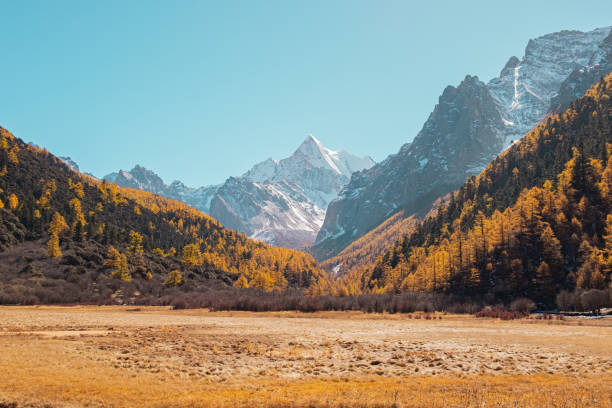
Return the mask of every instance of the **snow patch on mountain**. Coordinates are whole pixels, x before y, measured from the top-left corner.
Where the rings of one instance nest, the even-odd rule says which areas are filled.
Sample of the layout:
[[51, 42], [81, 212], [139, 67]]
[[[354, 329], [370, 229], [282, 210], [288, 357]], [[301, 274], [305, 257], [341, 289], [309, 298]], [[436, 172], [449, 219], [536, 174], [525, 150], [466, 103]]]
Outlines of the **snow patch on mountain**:
[[505, 148], [513, 140], [519, 139], [538, 123], [549, 111], [551, 100], [558, 92], [563, 82], [573, 71], [583, 68], [605, 53], [598, 53], [600, 44], [610, 32], [611, 26], [587, 32], [567, 30], [545, 35], [529, 41], [522, 60], [512, 56], [498, 77], [493, 78], [487, 85], [498, 105], [505, 124], [513, 124], [506, 129]]

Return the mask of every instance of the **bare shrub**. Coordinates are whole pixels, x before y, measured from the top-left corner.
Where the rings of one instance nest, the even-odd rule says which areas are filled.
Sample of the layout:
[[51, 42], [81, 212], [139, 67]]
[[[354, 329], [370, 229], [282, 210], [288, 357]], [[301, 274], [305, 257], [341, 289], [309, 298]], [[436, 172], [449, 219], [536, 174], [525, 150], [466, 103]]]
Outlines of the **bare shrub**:
[[[243, 289], [229, 288], [209, 289], [199, 292], [184, 292], [174, 287], [174, 291], [167, 290], [156, 299], [152, 296], [144, 296], [138, 300], [138, 304], [149, 304], [170, 305], [176, 308], [208, 308], [214, 311], [236, 310], [261, 312], [294, 310], [304, 312], [357, 310], [368, 313], [411, 313], [417, 311], [432, 313], [437, 310], [443, 311], [455, 305], [455, 300], [445, 295], [410, 292], [398, 294], [368, 294], [345, 296], [307, 296], [301, 290], [293, 289], [282, 292], [265, 292], [254, 289]], [[461, 307], [454, 309], [469, 312], [477, 310], [474, 303], [463, 302]]]
[[448, 306], [446, 309], [448, 312], [458, 314], [474, 314], [483, 309], [482, 304], [474, 303], [456, 303]]
[[522, 313], [527, 315], [537, 308], [535, 304], [531, 299], [525, 298], [519, 298], [515, 300], [510, 304], [510, 309], [513, 311]]
[[575, 300], [573, 294], [565, 290], [562, 290], [556, 297], [556, 304], [559, 310], [562, 311], [568, 311], [572, 309], [574, 305]]
[[482, 309], [482, 310], [475, 314], [476, 317], [481, 318], [486, 318], [484, 317], [493, 318], [498, 318], [502, 320], [510, 320], [519, 319], [527, 316], [529, 314], [523, 312], [506, 309], [502, 307], [496, 306], [494, 307], [486, 307]]
[[580, 302], [582, 306], [585, 311], [589, 311], [595, 314], [599, 314], [601, 309], [608, 306], [610, 304], [610, 300], [607, 291], [595, 289], [592, 289], [585, 292], [580, 295]]

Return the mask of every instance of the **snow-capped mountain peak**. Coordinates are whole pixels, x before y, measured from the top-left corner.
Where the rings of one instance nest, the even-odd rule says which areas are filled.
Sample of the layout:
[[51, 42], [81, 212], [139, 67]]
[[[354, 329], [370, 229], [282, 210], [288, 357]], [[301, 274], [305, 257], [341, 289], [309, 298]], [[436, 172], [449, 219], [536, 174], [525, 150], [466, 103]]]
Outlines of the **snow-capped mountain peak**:
[[328, 204], [349, 181], [352, 173], [371, 167], [375, 162], [369, 157], [360, 158], [342, 150], [336, 151], [326, 148], [313, 135], [309, 135], [290, 157], [280, 160], [270, 158], [257, 164], [240, 177], [230, 177], [222, 185], [191, 188], [177, 180], [168, 186], [154, 173], [138, 165], [131, 172], [119, 171], [104, 178], [124, 186], [147, 190], [171, 198], [183, 201], [209, 214], [218, 220], [226, 227], [242, 231], [252, 237], [277, 245], [300, 248], [312, 244], [323, 221]]
[[316, 168], [326, 168], [330, 169], [338, 174], [343, 174], [346, 176], [338, 167], [334, 159], [334, 155], [336, 152], [326, 148], [312, 135], [308, 135], [304, 141], [290, 158], [286, 159], [292, 162], [304, 162], [305, 166], [310, 166]]
[[302, 143], [295, 152], [301, 152], [306, 155], [310, 155], [315, 156], [319, 153], [326, 149], [317, 138], [315, 138], [312, 134], [308, 134]]
[[501, 71], [500, 76], [491, 80], [487, 85], [492, 95], [498, 104], [506, 127], [506, 139], [504, 146], [508, 145], [509, 140], [517, 140], [540, 121], [549, 110], [552, 98], [556, 95], [565, 79], [575, 70], [587, 66], [593, 59], [598, 51], [599, 45], [610, 32], [610, 27], [605, 27], [586, 32], [566, 30], [541, 36], [528, 41], [523, 58], [512, 57]]
[[294, 247], [303, 247], [312, 243], [323, 222], [328, 204], [349, 181], [352, 173], [369, 168], [375, 163], [370, 157], [361, 158], [341, 150], [335, 151], [325, 147], [321, 142], [309, 134], [290, 157], [280, 160], [269, 159], [256, 165], [240, 178], [231, 178], [221, 187], [211, 205], [211, 215], [219, 220], [226, 226], [244, 231], [252, 237], [279, 245]]
[[351, 154], [343, 150], [333, 150], [323, 146], [321, 142], [312, 135], [309, 134], [293, 155], [281, 162], [289, 162], [296, 163], [303, 162], [305, 167], [327, 169], [333, 171], [337, 174], [349, 178], [352, 173], [371, 167], [375, 162], [369, 156], [363, 157], [359, 157]]
[[257, 164], [242, 176], [254, 182], [263, 182], [267, 180], [281, 180], [288, 179], [294, 181], [300, 179], [305, 173], [314, 169], [333, 172], [339, 176], [349, 179], [352, 173], [371, 167], [375, 163], [369, 156], [359, 157], [342, 150], [333, 150], [326, 147], [312, 135], [308, 135], [291, 156], [280, 161], [270, 158]]

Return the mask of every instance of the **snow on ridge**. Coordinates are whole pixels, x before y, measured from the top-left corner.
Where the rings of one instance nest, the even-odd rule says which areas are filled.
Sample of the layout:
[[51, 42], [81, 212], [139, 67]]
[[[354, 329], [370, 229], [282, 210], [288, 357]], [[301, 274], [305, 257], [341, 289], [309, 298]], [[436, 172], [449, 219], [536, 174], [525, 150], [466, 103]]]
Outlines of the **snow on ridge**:
[[312, 244], [324, 221], [326, 210], [329, 204], [349, 181], [352, 173], [371, 167], [374, 163], [370, 157], [361, 158], [341, 150], [335, 151], [326, 147], [312, 135], [308, 135], [290, 157], [279, 160], [268, 159], [255, 165], [241, 177], [234, 179], [220, 188], [217, 194], [221, 199], [212, 204], [211, 215], [219, 219], [222, 224], [237, 225], [253, 238], [277, 245], [303, 247]]
[[549, 110], [551, 100], [558, 91], [562, 83], [573, 71], [584, 67], [596, 60], [600, 44], [610, 32], [610, 26], [585, 32], [568, 30], [547, 34], [530, 40], [521, 59], [514, 57], [510, 59], [498, 77], [491, 79], [487, 85], [491, 94], [498, 104], [506, 129], [505, 140], [515, 140], [520, 138], [539, 122]]
[[369, 168], [375, 163], [370, 157], [359, 157], [342, 150], [334, 150], [327, 148], [310, 133], [291, 156], [281, 160], [269, 159], [256, 165], [250, 170], [245, 173], [242, 177], [250, 181], [259, 183], [266, 182], [282, 182], [287, 181], [300, 185], [305, 195], [318, 206], [325, 210], [331, 200], [335, 198], [341, 189], [350, 179], [352, 173]]
[[519, 64], [518, 66], [514, 68], [514, 82], [513, 80], [514, 93], [512, 102], [509, 108], [510, 112], [516, 109], [521, 107], [520, 103], [519, 102], [519, 97], [520, 97], [518, 89], [519, 85], [519, 72], [521, 67]]
[[371, 167], [374, 163], [370, 157], [359, 157], [351, 154], [343, 150], [333, 150], [323, 146], [321, 142], [312, 135], [308, 135], [304, 141], [292, 156], [286, 160], [300, 160], [301, 155], [306, 159], [311, 166], [321, 168], [328, 168], [340, 175], [350, 178], [352, 173], [358, 171]]

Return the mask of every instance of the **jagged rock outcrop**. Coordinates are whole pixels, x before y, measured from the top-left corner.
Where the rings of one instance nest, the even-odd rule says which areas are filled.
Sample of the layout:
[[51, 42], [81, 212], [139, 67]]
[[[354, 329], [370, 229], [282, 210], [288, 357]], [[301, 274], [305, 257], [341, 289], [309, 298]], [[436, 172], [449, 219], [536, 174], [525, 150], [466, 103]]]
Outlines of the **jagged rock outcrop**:
[[588, 64], [584, 67], [574, 70], [561, 84], [558, 94], [553, 96], [551, 102], [551, 111], [557, 112], [561, 112], [567, 108], [572, 102], [581, 96], [595, 83], [612, 71], [612, 31], [599, 45]]
[[77, 172], [80, 171], [78, 164], [70, 157], [57, 157], [61, 160], [67, 165]]
[[[506, 124], [506, 142], [519, 139], [533, 127], [549, 112], [552, 100], [558, 93], [564, 81], [576, 70], [584, 68], [592, 61], [602, 42], [610, 32], [610, 26], [587, 32], [565, 30], [545, 35], [529, 41], [522, 59], [511, 57], [499, 76], [491, 80], [487, 85], [498, 104], [500, 112]], [[583, 91], [573, 97], [572, 101], [582, 95], [591, 84], [589, 84]]]
[[402, 209], [411, 214], [426, 209], [433, 200], [462, 184], [466, 178], [479, 172], [503, 147], [505, 125], [487, 86], [476, 77], [467, 76], [458, 87], [448, 86], [424, 126], [412, 143], [405, 144], [400, 151], [368, 170], [354, 174], [349, 184], [329, 206], [324, 224], [317, 238], [317, 244], [313, 249], [315, 255], [321, 259], [331, 256], [396, 212]]

